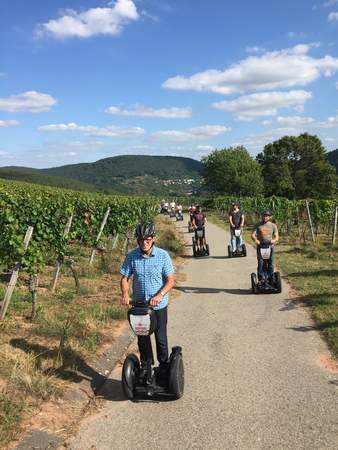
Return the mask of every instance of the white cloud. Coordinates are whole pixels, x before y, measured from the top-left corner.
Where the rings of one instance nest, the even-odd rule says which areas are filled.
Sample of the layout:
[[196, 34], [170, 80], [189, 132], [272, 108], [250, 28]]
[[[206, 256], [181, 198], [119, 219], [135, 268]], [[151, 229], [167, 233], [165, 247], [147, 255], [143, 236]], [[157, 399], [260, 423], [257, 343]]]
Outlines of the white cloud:
[[301, 32], [295, 32], [291, 31], [289, 32], [288, 32], [287, 36], [291, 39], [295, 38], [299, 39], [303, 39], [307, 37], [307, 33], [305, 32], [299, 31]]
[[209, 151], [213, 150], [216, 147], [209, 145], [198, 145], [197, 148], [198, 150], [202, 150]]
[[182, 131], [176, 130], [159, 131], [152, 133], [152, 137], [155, 139], [172, 141], [179, 142], [185, 142], [204, 139], [215, 137], [221, 134], [231, 131], [232, 128], [218, 125], [207, 125], [203, 126], [191, 128]]
[[338, 91], [338, 82], [336, 82], [336, 88]]
[[297, 136], [305, 131], [301, 128], [293, 127], [279, 127], [281, 128], [272, 129], [264, 133], [256, 135], [251, 135], [231, 144], [233, 146], [237, 146], [242, 145], [254, 152], [262, 151], [265, 145], [272, 142], [277, 140], [284, 136]]
[[140, 127], [123, 127], [113, 126], [102, 127], [102, 128], [90, 125], [82, 126], [75, 123], [70, 123], [66, 124], [53, 124], [42, 126], [38, 128], [39, 131], [54, 132], [78, 132], [83, 133], [86, 135], [94, 136], [111, 137], [127, 137], [143, 135], [145, 131]]
[[257, 117], [262, 116], [275, 116], [280, 108], [295, 107], [302, 107], [306, 100], [310, 99], [312, 96], [311, 92], [300, 90], [292, 90], [294, 91], [282, 92], [277, 91], [271, 92], [263, 92], [240, 97], [234, 100], [217, 102], [213, 104], [214, 108], [227, 111], [234, 113], [238, 120], [252, 120]]
[[338, 116], [332, 116], [327, 118], [327, 120], [323, 122], [317, 122], [316, 125], [319, 128], [334, 128], [338, 127]]
[[0, 120], [0, 128], [12, 127], [15, 126], [19, 125], [19, 122], [16, 120]]
[[151, 118], [190, 118], [192, 115], [192, 109], [189, 107], [181, 108], [175, 107], [155, 109], [150, 107], [146, 107], [142, 105], [137, 105], [132, 105], [129, 109], [124, 109], [120, 107], [116, 106], [111, 106], [106, 109], [105, 112], [111, 114], [125, 116], [150, 117]]
[[335, 140], [336, 139], [329, 137], [324, 138], [324, 141], [327, 142], [334, 142]]
[[325, 8], [333, 6], [338, 3], [338, 0], [328, 0], [318, 5], [313, 5], [312, 9], [315, 10], [316, 10], [320, 8]]
[[249, 53], [262, 53], [266, 52], [266, 49], [262, 47], [258, 46], [251, 46], [253, 47], [247, 46], [246, 48], [246, 52]]
[[212, 69], [197, 73], [189, 77], [177, 76], [167, 79], [162, 86], [169, 89], [203, 91], [207, 91], [226, 95], [236, 93], [241, 93], [249, 91], [256, 91], [269, 90], [281, 88], [288, 88], [299, 85], [304, 86], [316, 80], [322, 76], [330, 77], [338, 70], [338, 59], [328, 55], [321, 58], [314, 58], [308, 55], [311, 48], [318, 47], [318, 43], [315, 44], [297, 45], [292, 48], [276, 51], [268, 52], [260, 56], [250, 56], [236, 64], [223, 71]]
[[338, 12], [331, 12], [328, 16], [328, 20], [331, 21], [338, 21]]
[[125, 25], [131, 21], [135, 21], [139, 19], [139, 15], [134, 1], [130, 0], [119, 0], [109, 4], [109, 7], [102, 7], [92, 8], [80, 13], [71, 9], [67, 10], [64, 15], [57, 19], [52, 19], [45, 23], [39, 25], [36, 29], [36, 35], [39, 37], [48, 36], [52, 36], [58, 39], [64, 39], [73, 37], [84, 38], [88, 38], [92, 36], [101, 34], [106, 35], [116, 35], [120, 33]]
[[282, 116], [284, 117], [279, 116], [277, 119], [278, 124], [282, 126], [291, 127], [313, 124], [316, 120], [310, 117], [298, 116]]
[[265, 120], [261, 123], [265, 126], [271, 125], [272, 121], [270, 120]]
[[58, 101], [48, 94], [46, 94], [34, 91], [28, 91], [21, 94], [15, 95], [5, 98], [0, 98], [0, 110], [4, 110], [10, 112], [28, 112], [35, 113], [49, 111]]

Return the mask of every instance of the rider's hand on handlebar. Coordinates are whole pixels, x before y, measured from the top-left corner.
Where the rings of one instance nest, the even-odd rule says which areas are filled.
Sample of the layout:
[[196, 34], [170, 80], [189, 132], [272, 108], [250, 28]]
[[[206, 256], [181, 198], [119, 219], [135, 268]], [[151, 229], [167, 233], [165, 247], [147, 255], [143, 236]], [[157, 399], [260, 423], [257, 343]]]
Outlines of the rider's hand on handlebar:
[[123, 305], [129, 305], [131, 300], [129, 296], [122, 296], [120, 300], [120, 304]]
[[258, 245], [260, 245], [260, 241], [256, 239], [255, 243], [256, 241], [256, 245], [260, 246]]
[[163, 298], [161, 294], [159, 294], [155, 295], [152, 299], [151, 297], [150, 304], [152, 306], [156, 306], [161, 302]]

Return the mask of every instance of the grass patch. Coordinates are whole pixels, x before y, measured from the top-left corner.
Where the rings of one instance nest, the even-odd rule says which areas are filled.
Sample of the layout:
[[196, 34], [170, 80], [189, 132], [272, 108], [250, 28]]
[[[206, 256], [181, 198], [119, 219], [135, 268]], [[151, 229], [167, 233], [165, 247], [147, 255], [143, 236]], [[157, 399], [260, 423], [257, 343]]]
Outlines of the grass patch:
[[18, 425], [21, 419], [21, 415], [25, 404], [23, 400], [17, 399], [13, 399], [12, 396], [5, 393], [0, 393], [0, 445], [6, 445], [10, 440], [14, 439], [18, 431]]
[[[338, 358], [338, 246], [332, 247], [327, 236], [317, 236], [317, 243], [309, 243], [305, 244], [300, 242], [297, 235], [291, 237], [282, 235], [279, 243], [276, 249], [276, 262], [279, 268], [282, 270], [283, 276], [288, 282], [298, 293], [296, 300], [311, 308], [311, 314], [314, 320], [316, 328], [322, 333], [334, 355]], [[229, 225], [226, 220], [221, 218], [215, 213], [208, 214], [208, 216], [212, 222], [227, 230], [229, 229]], [[253, 244], [250, 236], [252, 231], [249, 229], [244, 230], [244, 240], [249, 243]]]
[[338, 248], [326, 245], [319, 240], [316, 244], [294, 244], [284, 238], [278, 246], [276, 257], [284, 276], [291, 285], [296, 289], [299, 294], [298, 300], [312, 308], [312, 316], [318, 329], [322, 332], [335, 356], [338, 357]]
[[161, 218], [155, 221], [157, 233], [157, 240], [156, 245], [161, 248], [165, 249], [173, 257], [182, 256], [184, 255], [185, 243], [183, 237], [179, 233], [177, 229], [169, 219]]

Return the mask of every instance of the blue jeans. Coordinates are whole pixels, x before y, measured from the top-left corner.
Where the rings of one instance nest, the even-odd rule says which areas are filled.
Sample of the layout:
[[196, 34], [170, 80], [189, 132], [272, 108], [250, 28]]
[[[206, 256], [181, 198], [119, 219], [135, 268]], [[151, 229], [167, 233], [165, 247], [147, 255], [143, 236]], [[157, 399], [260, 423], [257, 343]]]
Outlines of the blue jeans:
[[241, 245], [242, 247], [243, 243], [242, 235], [241, 235], [237, 237], [233, 229], [231, 229], [231, 242], [232, 252], [239, 251], [241, 250]]
[[272, 280], [272, 278], [274, 271], [274, 264], [275, 254], [274, 247], [271, 247], [271, 251], [270, 258], [269, 260], [264, 260], [261, 255], [259, 247], [257, 247], [257, 259], [258, 265], [257, 267], [258, 281], [261, 281], [265, 279], [265, 272], [270, 280]]

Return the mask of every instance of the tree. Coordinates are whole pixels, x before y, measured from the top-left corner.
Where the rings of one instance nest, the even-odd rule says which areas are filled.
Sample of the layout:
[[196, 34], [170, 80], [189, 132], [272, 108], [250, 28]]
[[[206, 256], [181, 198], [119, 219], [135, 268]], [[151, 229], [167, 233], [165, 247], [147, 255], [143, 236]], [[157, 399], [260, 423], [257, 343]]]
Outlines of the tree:
[[203, 174], [207, 188], [211, 191], [218, 194], [225, 194], [239, 196], [252, 196], [260, 194], [263, 189], [263, 182], [260, 165], [253, 159], [244, 147], [240, 146], [234, 148], [232, 147], [214, 151], [202, 159], [202, 163], [204, 167]]
[[265, 146], [263, 152], [257, 155], [256, 159], [262, 167], [265, 191], [266, 195], [275, 195], [284, 196], [290, 198], [316, 198], [329, 197], [335, 195], [336, 179], [335, 168], [326, 160], [326, 152], [319, 138], [305, 133], [297, 137], [291, 136], [286, 136], [272, 143]]

